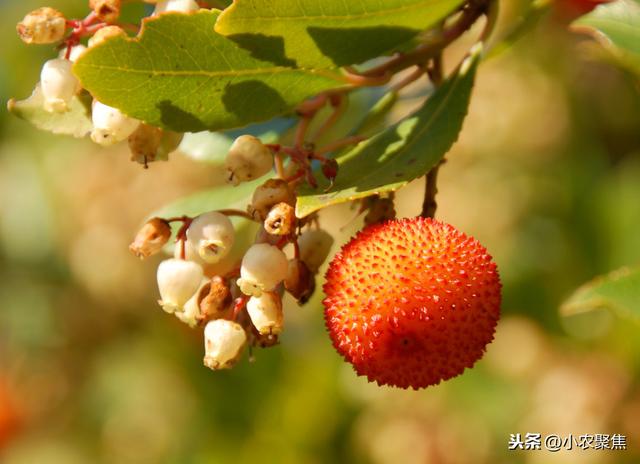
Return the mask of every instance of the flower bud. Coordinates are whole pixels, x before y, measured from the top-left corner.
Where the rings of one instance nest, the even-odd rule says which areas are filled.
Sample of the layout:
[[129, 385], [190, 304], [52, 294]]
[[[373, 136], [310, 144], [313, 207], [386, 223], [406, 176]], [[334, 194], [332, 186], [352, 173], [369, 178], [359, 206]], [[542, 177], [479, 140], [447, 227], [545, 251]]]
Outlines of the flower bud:
[[173, 11], [176, 12], [182, 12], [186, 13], [199, 10], [199, 6], [195, 0], [161, 0], [156, 2], [156, 6], [153, 15], [157, 15], [161, 13]]
[[[87, 47], [81, 44], [79, 44], [72, 46], [69, 55], [68, 59], [71, 63], [75, 63], [78, 58], [87, 50]], [[67, 54], [67, 48], [65, 47], [59, 52], [58, 57], [61, 59], [65, 59]]]
[[295, 212], [293, 206], [283, 202], [281, 202], [272, 207], [266, 217], [264, 223], [264, 228], [269, 234], [278, 235], [289, 235], [294, 229], [296, 221]]
[[304, 262], [298, 259], [289, 260], [287, 276], [284, 281], [285, 288], [297, 301], [301, 305], [307, 302], [314, 292], [316, 283], [314, 274], [312, 273]]
[[326, 159], [322, 164], [321, 169], [323, 174], [329, 181], [333, 182], [337, 176], [339, 167], [337, 161], [334, 159]]
[[30, 44], [47, 44], [56, 42], [62, 40], [66, 31], [66, 19], [62, 13], [52, 8], [44, 7], [33, 11], [26, 15], [22, 21], [16, 25], [17, 32], [23, 42]]
[[193, 296], [200, 286], [203, 276], [203, 271], [201, 266], [193, 262], [179, 259], [168, 259], [160, 263], [157, 272], [157, 278], [161, 299], [159, 303], [165, 311], [171, 313], [181, 310], [186, 302]]
[[300, 258], [307, 266], [312, 273], [316, 273], [327, 257], [333, 243], [333, 237], [328, 233], [321, 229], [311, 229], [302, 233], [298, 239], [299, 253]]
[[121, 0], [89, 0], [89, 6], [95, 13], [100, 20], [109, 23], [116, 22], [120, 14], [121, 6]]
[[230, 251], [233, 245], [235, 232], [233, 225], [227, 216], [215, 211], [212, 211], [196, 217], [187, 229], [187, 240], [203, 261], [210, 263], [216, 263], [226, 256]]
[[41, 88], [44, 99], [44, 109], [49, 112], [64, 112], [68, 110], [68, 105], [71, 100], [80, 89], [80, 84], [72, 72], [72, 62], [65, 59], [52, 59], [44, 63], [41, 73]]
[[282, 302], [280, 296], [276, 294], [267, 292], [263, 292], [260, 297], [251, 297], [247, 303], [247, 311], [254, 326], [260, 334], [277, 334], [281, 333], [283, 325], [283, 319]]
[[270, 179], [255, 189], [252, 197], [252, 201], [248, 208], [248, 212], [255, 220], [264, 221], [272, 207], [279, 203], [285, 203], [295, 207], [296, 198], [294, 193], [285, 180], [279, 179]]
[[285, 254], [278, 248], [274, 246], [266, 244], [255, 244], [250, 247], [243, 258], [241, 266], [241, 276], [236, 283], [243, 293], [252, 296], [259, 296], [264, 292], [272, 291], [286, 277], [288, 266], [288, 262]]
[[264, 145], [258, 138], [250, 135], [242, 135], [235, 139], [229, 150], [226, 160], [226, 167], [228, 174], [228, 179], [230, 183], [237, 185], [241, 182], [256, 179], [266, 174], [272, 169], [273, 163], [273, 156], [269, 148]]
[[125, 32], [120, 26], [111, 25], [102, 28], [96, 31], [93, 36], [89, 39], [88, 44], [89, 49], [97, 45], [102, 43], [108, 39], [112, 37], [121, 36], [126, 36]]
[[160, 251], [167, 242], [171, 236], [171, 228], [167, 222], [160, 218], [152, 218], [142, 227], [129, 247], [130, 251], [139, 258], [144, 259]]
[[219, 276], [214, 276], [209, 282], [207, 287], [205, 287], [206, 292], [203, 292], [203, 297], [199, 303], [201, 318], [203, 320], [207, 320], [218, 319], [224, 317], [228, 311], [232, 298], [231, 292], [227, 283], [224, 279]]
[[131, 154], [131, 160], [144, 165], [155, 160], [161, 141], [163, 133], [162, 129], [142, 123], [140, 123], [138, 127], [128, 138], [128, 144]]
[[103, 104], [94, 100], [92, 111], [93, 130], [91, 133], [91, 138], [94, 142], [104, 146], [111, 145], [128, 138], [137, 128], [140, 123], [137, 119], [131, 118], [125, 115], [117, 109]]
[[215, 370], [229, 368], [233, 366], [238, 360], [247, 341], [247, 337], [243, 328], [235, 322], [224, 319], [219, 319], [208, 322], [204, 329], [205, 347], [205, 351], [204, 364], [208, 367]]

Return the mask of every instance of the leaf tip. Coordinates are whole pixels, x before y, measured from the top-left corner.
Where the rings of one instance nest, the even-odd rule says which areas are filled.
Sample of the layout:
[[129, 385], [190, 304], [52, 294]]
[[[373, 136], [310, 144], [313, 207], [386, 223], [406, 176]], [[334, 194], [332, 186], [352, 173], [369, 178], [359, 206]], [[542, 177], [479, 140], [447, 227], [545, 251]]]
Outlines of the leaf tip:
[[467, 74], [473, 66], [478, 60], [481, 56], [483, 52], [484, 47], [483, 42], [479, 42], [475, 44], [470, 50], [468, 56], [464, 60], [460, 66], [460, 74], [463, 75]]

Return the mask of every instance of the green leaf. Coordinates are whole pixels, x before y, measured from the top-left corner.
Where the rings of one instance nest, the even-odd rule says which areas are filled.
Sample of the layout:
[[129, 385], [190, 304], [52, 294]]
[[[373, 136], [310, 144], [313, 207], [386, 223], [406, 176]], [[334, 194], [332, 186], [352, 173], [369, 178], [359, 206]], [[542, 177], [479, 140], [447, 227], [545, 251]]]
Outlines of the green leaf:
[[304, 187], [299, 194], [296, 210], [297, 217], [304, 217], [324, 207], [373, 195], [397, 190], [412, 180], [425, 174], [439, 162], [457, 139], [466, 115], [474, 80], [475, 73], [481, 50], [480, 46], [474, 48], [473, 54], [464, 61], [458, 72], [446, 81], [426, 102], [422, 107], [413, 114], [338, 156], [339, 171], [334, 185], [329, 192], [322, 192], [328, 183], [321, 178], [319, 188]]
[[626, 319], [630, 319], [640, 322], [640, 268], [623, 268], [607, 275], [599, 277], [579, 288], [561, 307], [560, 311], [563, 316], [571, 316], [593, 311], [606, 309]]
[[214, 10], [202, 10], [191, 14], [170, 13], [144, 20], [141, 36], [135, 39], [120, 36], [112, 38], [84, 53], [74, 66], [74, 71], [84, 86], [101, 102], [121, 109], [124, 113], [153, 125], [183, 132], [228, 129], [267, 119], [285, 113], [306, 98], [328, 89], [346, 84], [339, 74], [326, 70], [298, 69], [280, 66], [254, 58], [237, 44], [212, 30], [220, 12]]
[[216, 31], [233, 39], [259, 56], [280, 64], [286, 63], [303, 67], [331, 67], [360, 63], [380, 55], [409, 40], [422, 30], [435, 26], [453, 12], [463, 2], [459, 0], [360, 0], [356, 1], [334, 0], [235, 0], [233, 4], [222, 13], [216, 27]]
[[573, 27], [593, 35], [617, 58], [620, 63], [640, 74], [640, 0], [618, 0], [610, 4], [600, 5], [590, 13], [582, 17], [573, 23]]
[[69, 104], [69, 111], [61, 113], [51, 113], [44, 110], [43, 105], [43, 97], [39, 84], [34, 90], [31, 96], [26, 99], [17, 101], [13, 99], [9, 100], [7, 105], [8, 111], [20, 118], [29, 122], [39, 129], [62, 135], [70, 135], [79, 138], [83, 137], [89, 133], [92, 129], [91, 112], [91, 97], [84, 93], [74, 97]]
[[381, 130], [386, 120], [389, 113], [394, 106], [398, 99], [398, 92], [392, 91], [384, 94], [372, 107], [363, 120], [359, 123], [354, 132], [359, 135], [367, 136], [368, 137]]

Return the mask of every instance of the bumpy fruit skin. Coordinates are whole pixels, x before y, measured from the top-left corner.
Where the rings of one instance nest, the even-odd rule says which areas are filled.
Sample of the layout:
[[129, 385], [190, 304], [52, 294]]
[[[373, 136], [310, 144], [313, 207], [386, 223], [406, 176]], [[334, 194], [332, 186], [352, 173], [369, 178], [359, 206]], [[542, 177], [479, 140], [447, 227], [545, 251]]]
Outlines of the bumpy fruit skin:
[[501, 287], [496, 265], [484, 247], [452, 226], [432, 219], [414, 218], [386, 222], [367, 227], [343, 247], [330, 264], [324, 288], [325, 321], [335, 348], [354, 368], [356, 372], [379, 384], [418, 389], [437, 384], [441, 381], [457, 376], [481, 358], [488, 343], [492, 341], [500, 311]]

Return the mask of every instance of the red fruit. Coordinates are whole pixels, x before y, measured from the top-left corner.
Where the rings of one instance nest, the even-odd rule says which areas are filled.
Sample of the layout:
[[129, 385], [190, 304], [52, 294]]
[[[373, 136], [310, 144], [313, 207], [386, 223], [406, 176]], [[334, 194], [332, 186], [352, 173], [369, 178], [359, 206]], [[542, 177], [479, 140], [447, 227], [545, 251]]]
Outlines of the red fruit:
[[555, 4], [556, 12], [561, 18], [566, 20], [571, 21], [590, 12], [598, 6], [598, 5], [611, 2], [613, 0], [556, 0]]
[[354, 368], [356, 372], [379, 384], [418, 389], [457, 376], [481, 358], [488, 343], [492, 340], [500, 311], [501, 286], [495, 263], [481, 244], [448, 224], [420, 217], [411, 219], [395, 220], [367, 227], [342, 248], [332, 261], [327, 272], [324, 288], [325, 321], [335, 348]]

